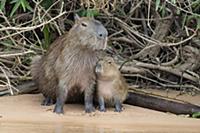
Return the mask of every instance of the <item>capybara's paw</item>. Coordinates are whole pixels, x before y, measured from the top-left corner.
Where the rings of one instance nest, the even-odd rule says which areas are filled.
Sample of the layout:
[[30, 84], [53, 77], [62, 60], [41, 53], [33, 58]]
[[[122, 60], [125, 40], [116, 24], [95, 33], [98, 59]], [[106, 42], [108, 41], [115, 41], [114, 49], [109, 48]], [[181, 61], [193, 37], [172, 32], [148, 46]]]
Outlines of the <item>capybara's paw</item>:
[[63, 108], [59, 106], [55, 106], [55, 107], [53, 112], [57, 114], [64, 114]]
[[114, 112], [122, 112], [122, 106], [116, 106]]
[[92, 106], [90, 107], [86, 107], [85, 110], [86, 113], [90, 113], [95, 112], [95, 108]]
[[114, 112], [122, 112], [122, 109], [115, 109]]
[[106, 109], [102, 107], [100, 107], [99, 110], [101, 112], [106, 112]]

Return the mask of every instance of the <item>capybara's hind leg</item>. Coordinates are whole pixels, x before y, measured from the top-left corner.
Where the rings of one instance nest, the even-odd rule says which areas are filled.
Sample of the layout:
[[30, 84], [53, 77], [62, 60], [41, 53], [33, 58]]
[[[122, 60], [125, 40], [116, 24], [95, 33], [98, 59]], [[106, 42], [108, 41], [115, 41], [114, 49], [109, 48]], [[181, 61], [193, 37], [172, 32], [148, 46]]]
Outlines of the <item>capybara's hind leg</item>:
[[44, 106], [50, 106], [54, 104], [55, 103], [53, 99], [49, 97], [44, 97], [46, 98], [42, 101], [41, 105]]

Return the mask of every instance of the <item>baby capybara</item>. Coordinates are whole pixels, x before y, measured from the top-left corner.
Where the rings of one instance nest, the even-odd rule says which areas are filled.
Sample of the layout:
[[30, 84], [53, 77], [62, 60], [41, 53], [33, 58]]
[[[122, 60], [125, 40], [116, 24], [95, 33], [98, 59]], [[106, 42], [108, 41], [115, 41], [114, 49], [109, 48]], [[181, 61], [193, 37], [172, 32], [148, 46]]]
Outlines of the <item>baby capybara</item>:
[[106, 105], [115, 107], [115, 111], [117, 112], [121, 112], [122, 110], [122, 104], [125, 99], [126, 99], [128, 91], [128, 87], [126, 82], [125, 81], [125, 80], [118, 69], [117, 65], [116, 64], [113, 59], [114, 58], [108, 57], [104, 57], [104, 58], [98, 61], [95, 71], [97, 76], [97, 96], [99, 104], [99, 109], [102, 113], [102, 111], [106, 111], [105, 107], [105, 103]]

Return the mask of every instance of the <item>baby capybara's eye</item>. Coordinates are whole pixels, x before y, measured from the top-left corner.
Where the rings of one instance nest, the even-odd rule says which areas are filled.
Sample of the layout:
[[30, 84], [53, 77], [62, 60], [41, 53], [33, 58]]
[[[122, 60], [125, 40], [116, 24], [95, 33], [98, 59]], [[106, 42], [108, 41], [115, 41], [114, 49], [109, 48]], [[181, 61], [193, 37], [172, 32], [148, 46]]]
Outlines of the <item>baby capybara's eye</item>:
[[86, 27], [87, 27], [87, 24], [83, 22], [82, 21], [81, 26]]

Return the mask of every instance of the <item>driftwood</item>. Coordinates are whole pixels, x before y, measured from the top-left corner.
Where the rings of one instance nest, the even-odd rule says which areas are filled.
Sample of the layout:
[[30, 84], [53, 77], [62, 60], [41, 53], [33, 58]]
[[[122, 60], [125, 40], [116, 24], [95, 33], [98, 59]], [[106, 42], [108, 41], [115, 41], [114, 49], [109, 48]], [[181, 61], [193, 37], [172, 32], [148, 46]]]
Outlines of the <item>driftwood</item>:
[[172, 101], [160, 98], [147, 95], [137, 93], [133, 92], [129, 92], [129, 94], [128, 99], [124, 102], [128, 104], [142, 107], [155, 110], [164, 112], [168, 112], [176, 114], [187, 114], [191, 115], [196, 112], [200, 112], [200, 106], [195, 105], [188, 103], [180, 102], [176, 101]]

